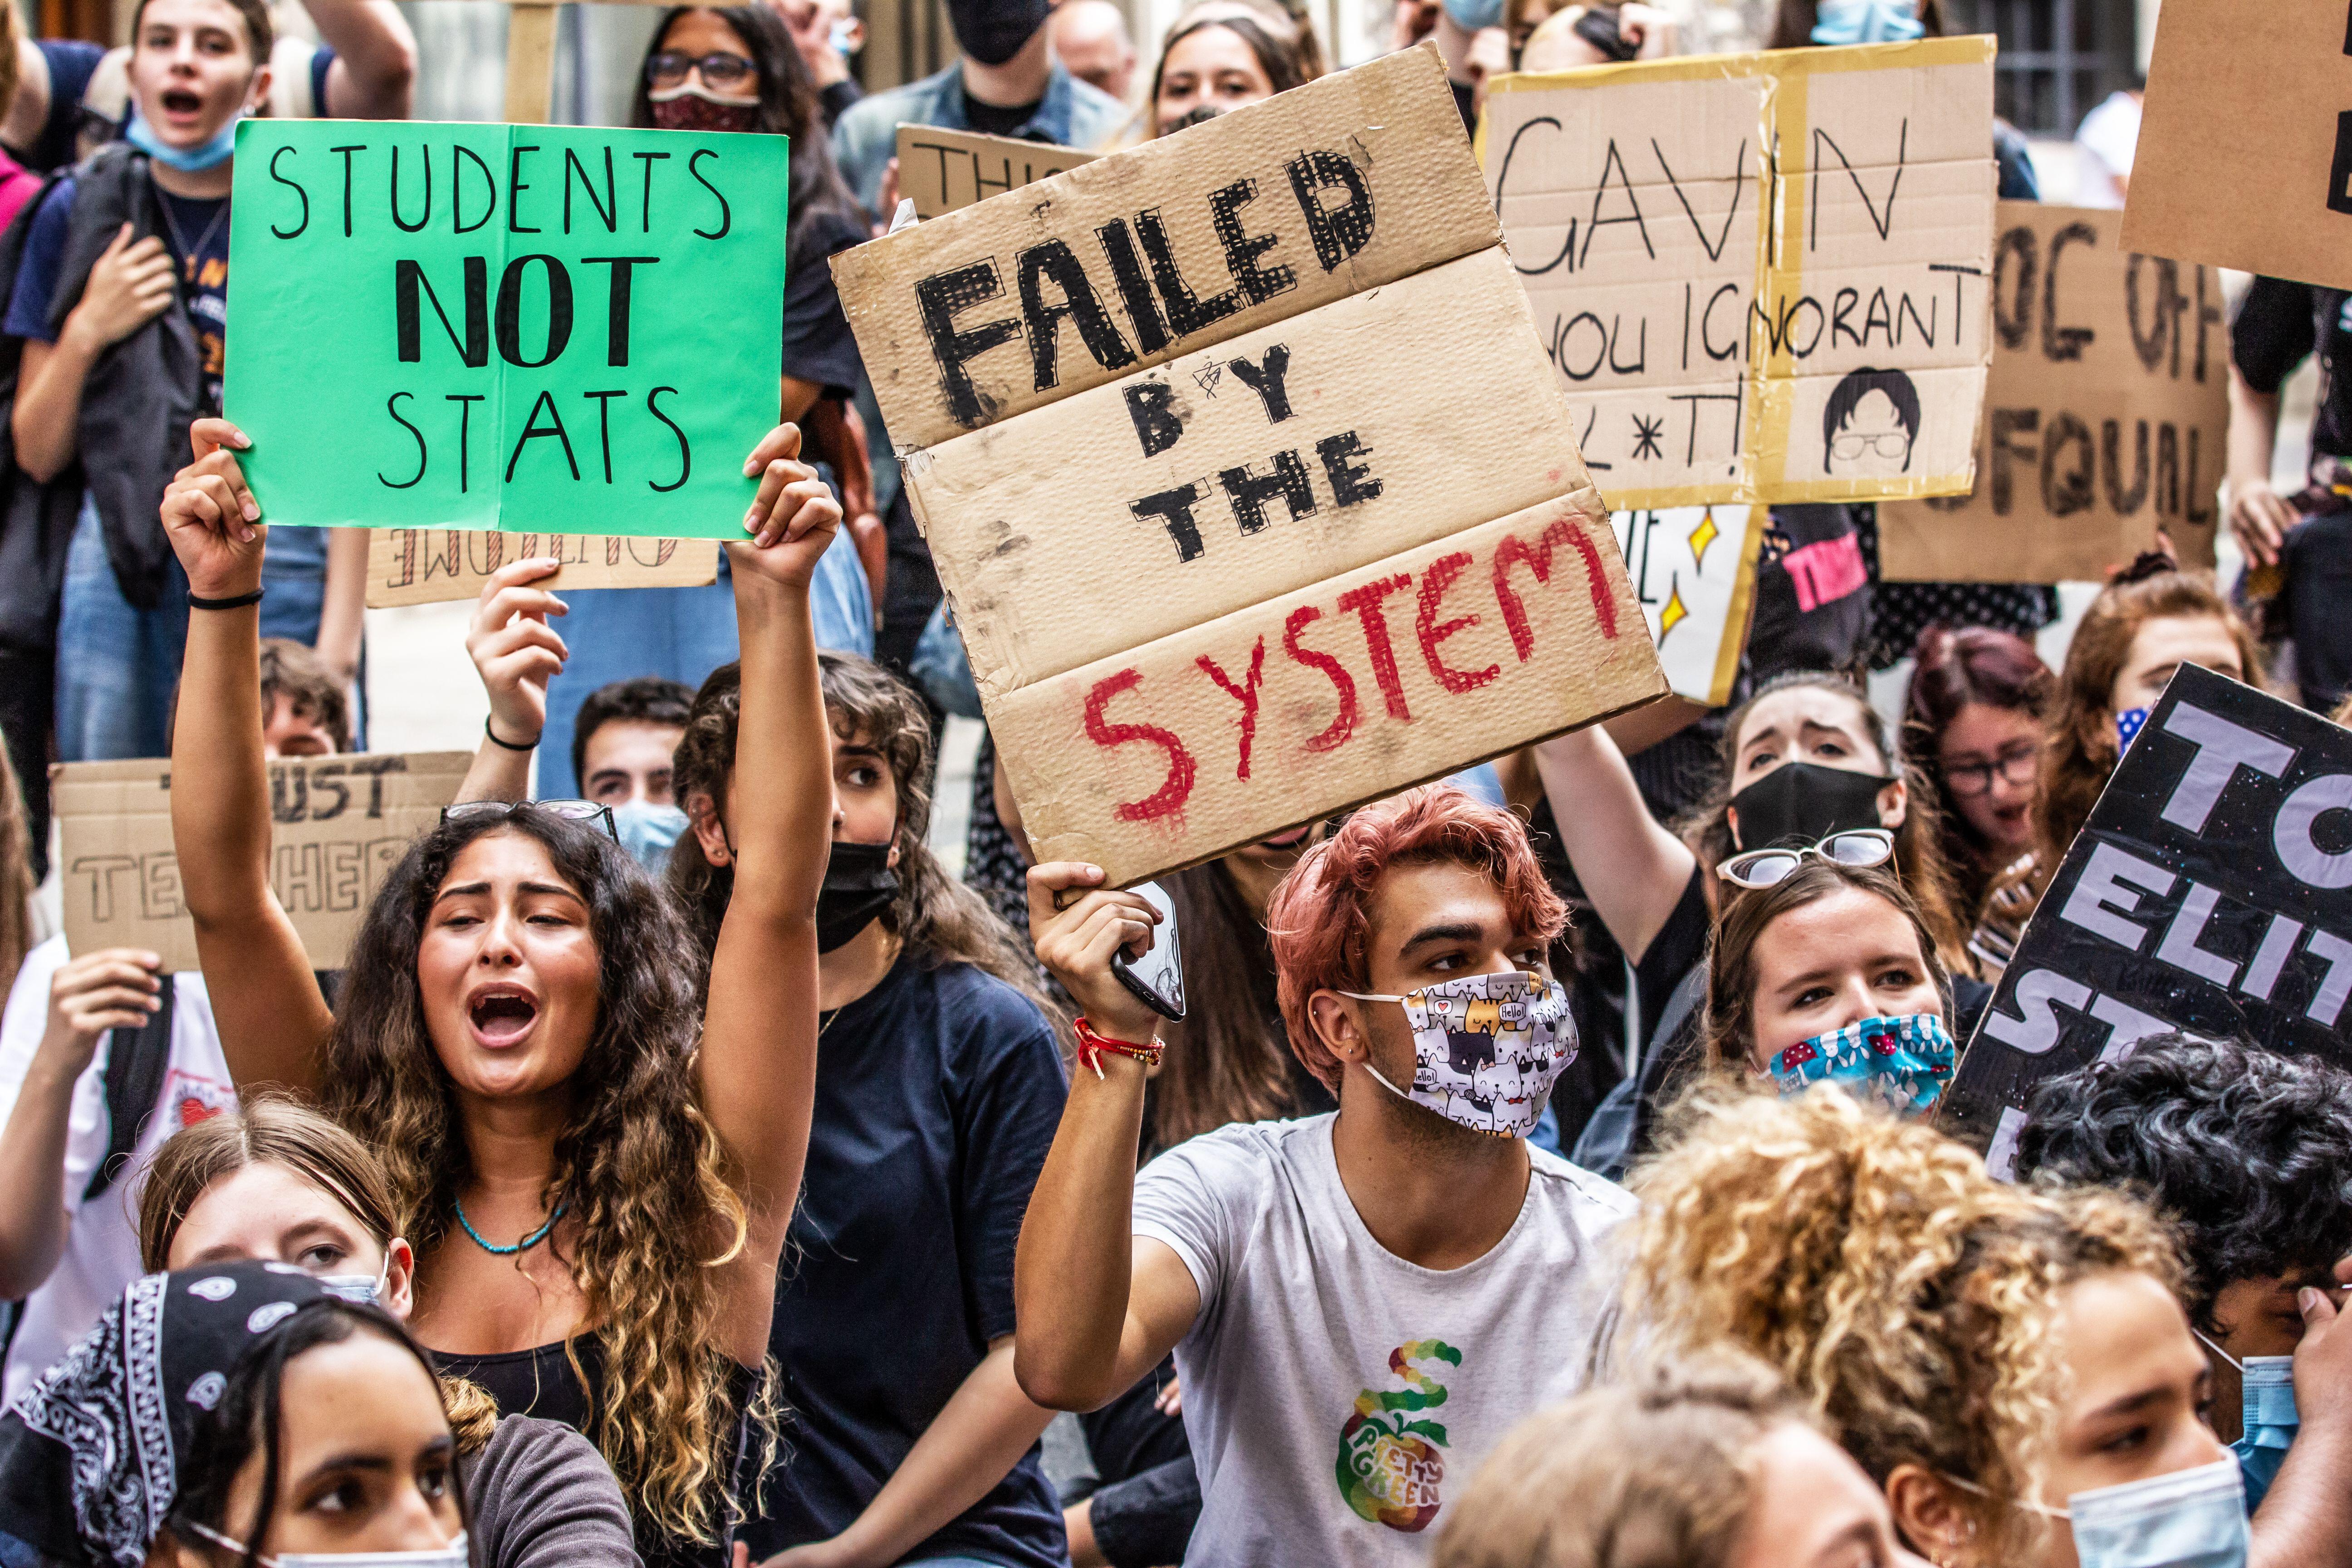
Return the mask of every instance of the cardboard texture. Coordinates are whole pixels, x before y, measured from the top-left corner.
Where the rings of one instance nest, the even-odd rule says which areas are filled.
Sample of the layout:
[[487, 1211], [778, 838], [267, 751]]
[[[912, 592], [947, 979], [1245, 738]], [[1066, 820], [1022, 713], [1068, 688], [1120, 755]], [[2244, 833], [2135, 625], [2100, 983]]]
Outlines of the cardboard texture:
[[1547, 353], [1575, 407], [1580, 448], [1610, 504], [1627, 510], [1724, 502], [1864, 500], [1965, 492], [1991, 346], [1988, 290], [1997, 172], [1991, 155], [1992, 39], [1961, 38], [1664, 60], [1494, 80], [1479, 132], [1479, 155]]
[[[996, 742], [1040, 857], [1092, 860], [1118, 883], [1138, 881], [1664, 695], [1666, 682], [1493, 219], [1433, 52], [1418, 48], [1314, 84], [842, 255], [835, 273], [901, 451], [908, 491], [956, 613]], [[1107, 260], [1164, 220], [1172, 267], [1119, 280]], [[1145, 356], [1125, 334], [1187, 325]], [[940, 280], [962, 271], [951, 311], [937, 308]]]
[[2124, 1053], [2150, 1035], [2175, 1029], [2352, 1066], [2352, 1038], [2344, 1028], [2352, 986], [2352, 849], [2342, 815], [2352, 806], [2352, 733], [2295, 706], [2195, 666], [2182, 666], [2127, 752], [2037, 908], [1965, 1054], [1939, 1117], [1942, 1127], [1984, 1149], [1996, 1175], [2011, 1176], [2017, 1139], [2032, 1090], [2043, 1080]]
[[540, 555], [552, 556], [562, 563], [556, 573], [533, 584], [553, 591], [584, 588], [699, 586], [716, 581], [719, 546], [716, 541], [649, 539], [610, 536], [509, 534], [485, 531], [387, 529], [371, 534], [366, 605], [376, 608], [476, 598], [489, 576], [502, 565]]
[[1092, 161], [1096, 154], [1071, 148], [1013, 138], [900, 123], [897, 130], [897, 153], [899, 167], [898, 187], [901, 197], [913, 201], [918, 219], [929, 220]]
[[1020, 689], [990, 704], [989, 719], [1038, 859], [1086, 859], [1119, 883], [1182, 865], [1516, 748], [1537, 735], [1651, 700], [1664, 687], [1612, 536], [1589, 487]]
[[2345, 6], [2313, 2], [2250, 5], [2233, 0], [2166, 0], [2156, 34], [2121, 241], [2127, 249], [2340, 288], [2352, 288], [2352, 46]]
[[1732, 505], [1612, 513], [1611, 524], [1673, 695], [1707, 708], [1727, 705], [1752, 618], [1757, 572], [1766, 519], [1765, 509]]
[[2126, 253], [2116, 245], [2121, 214], [2002, 202], [1992, 276], [1995, 351], [1979, 440], [1976, 490], [1969, 496], [1879, 507], [1881, 576], [1889, 581], [2099, 582], [2169, 532], [2184, 564], [2210, 567], [2218, 527], [2217, 491], [2226, 463], [2230, 345], [2220, 276], [2202, 266]]
[[985, 204], [835, 255], [834, 273], [894, 444], [903, 454], [1495, 244], [1498, 235], [1433, 48], [1417, 47], [1047, 178], [1020, 200]]
[[[273, 819], [272, 884], [317, 969], [341, 968], [370, 900], [416, 835], [436, 825], [440, 810], [454, 799], [472, 758], [466, 752], [341, 755], [269, 763]], [[194, 929], [183, 900], [170, 819], [170, 763], [161, 759], [57, 765], [51, 769], [52, 801], [61, 829], [60, 878], [68, 948], [77, 954], [122, 945], [160, 952], [167, 972], [198, 968]]]
[[[957, 561], [956, 598], [975, 678], [983, 694], [998, 693], [1198, 624], [1252, 598], [1276, 595], [1564, 492], [1574, 463], [1564, 402], [1551, 386], [1521, 292], [1499, 247], [1458, 259], [927, 449], [905, 464], [906, 483], [936, 557]], [[1101, 584], [1150, 583], [1151, 591], [1105, 616]], [[1442, 363], [1453, 368], [1443, 395], [1394, 396]]]
[[740, 463], [774, 422], [787, 228], [788, 150], [783, 137], [559, 127], [248, 119], [239, 124], [231, 235], [241, 282], [229, 305], [226, 410], [255, 440], [244, 468], [271, 524], [480, 529], [656, 537], [734, 538], [756, 488]]

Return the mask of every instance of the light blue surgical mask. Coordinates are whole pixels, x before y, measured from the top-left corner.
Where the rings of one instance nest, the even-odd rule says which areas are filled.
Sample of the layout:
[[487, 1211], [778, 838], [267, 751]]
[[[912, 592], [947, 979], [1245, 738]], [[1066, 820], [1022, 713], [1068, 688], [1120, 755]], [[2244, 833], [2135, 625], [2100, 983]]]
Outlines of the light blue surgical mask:
[[1907, 41], [1922, 37], [1925, 28], [1917, 16], [1915, 0], [1822, 0], [1817, 10], [1817, 21], [1811, 36], [1815, 45], [1843, 46], [1870, 43]]
[[243, 117], [242, 110], [226, 124], [216, 136], [194, 149], [182, 149], [164, 143], [133, 107], [124, 138], [152, 158], [181, 172], [198, 173], [218, 166], [234, 155], [236, 125]]
[[829, 36], [830, 47], [837, 53], [845, 58], [856, 55], [859, 47], [855, 24], [850, 18], [837, 18], [832, 24]]
[[2080, 1568], [2246, 1568], [2251, 1542], [2244, 1490], [2237, 1461], [2224, 1458], [2209, 1465], [2072, 1495], [2064, 1510], [2037, 1510], [2068, 1520]]
[[1771, 1059], [1768, 1068], [1784, 1097], [1801, 1093], [1815, 1081], [1834, 1081], [1853, 1091], [1874, 1095], [1905, 1115], [1923, 1115], [1938, 1102], [1954, 1072], [1957, 1050], [1943, 1019], [1934, 1013], [1898, 1016], [1874, 1016], [1787, 1047]]
[[344, 1300], [360, 1305], [382, 1305], [388, 1279], [389, 1256], [376, 1276], [359, 1274], [320, 1275], [315, 1277], [320, 1286]]
[[1466, 32], [1474, 33], [1484, 28], [1501, 26], [1504, 14], [1503, 0], [1443, 0], [1444, 9], [1455, 25]]
[[658, 873], [665, 864], [670, 849], [689, 824], [686, 812], [675, 805], [633, 802], [613, 808], [617, 840], [648, 870]]
[[2282, 1466], [2299, 1426], [2293, 1379], [2294, 1356], [2256, 1356], [2239, 1361], [2200, 1331], [2193, 1331], [2208, 1348], [2241, 1373], [2242, 1436], [2231, 1446], [2243, 1476], [2248, 1512], [2258, 1508]]

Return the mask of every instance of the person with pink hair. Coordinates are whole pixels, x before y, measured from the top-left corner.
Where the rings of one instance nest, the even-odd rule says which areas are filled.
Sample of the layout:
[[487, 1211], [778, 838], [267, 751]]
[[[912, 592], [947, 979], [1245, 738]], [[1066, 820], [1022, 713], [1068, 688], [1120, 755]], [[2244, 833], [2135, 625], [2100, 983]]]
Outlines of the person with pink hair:
[[1016, 1376], [1033, 1401], [1058, 1409], [1096, 1409], [1174, 1353], [1203, 1508], [1185, 1561], [1197, 1564], [1319, 1561], [1370, 1565], [1423, 1563], [1436, 1525], [1485, 1453], [1585, 1364], [1601, 1300], [1595, 1240], [1633, 1206], [1622, 1190], [1527, 1142], [1554, 1081], [1577, 1049], [1575, 1027], [1545, 955], [1567, 920], [1515, 816], [1439, 784], [1363, 807], [1300, 859], [1272, 895], [1267, 913], [1280, 1007], [1293, 1052], [1339, 1099], [1338, 1111], [1303, 1120], [1237, 1123], [1192, 1138], [1134, 1170], [1148, 1077], [1160, 1054], [1154, 1016], [1113, 974], [1113, 955], [1149, 950], [1159, 917], [1138, 892], [1110, 889], [1100, 868], [1062, 861], [1030, 871], [1031, 925], [1040, 959], [1082, 1006], [1079, 1063], [1060, 1127], [1027, 1211], [1015, 1265]]

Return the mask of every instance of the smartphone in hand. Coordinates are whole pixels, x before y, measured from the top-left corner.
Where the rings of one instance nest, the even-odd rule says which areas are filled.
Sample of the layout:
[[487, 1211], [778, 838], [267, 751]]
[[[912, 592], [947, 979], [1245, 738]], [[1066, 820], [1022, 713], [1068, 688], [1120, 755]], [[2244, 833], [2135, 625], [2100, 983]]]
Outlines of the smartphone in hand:
[[1139, 959], [1130, 959], [1124, 947], [1112, 956], [1112, 973], [1129, 992], [1160, 1016], [1172, 1021], [1186, 1016], [1177, 916], [1171, 900], [1158, 884], [1146, 882], [1131, 889], [1150, 903], [1162, 918], [1153, 933], [1153, 946]]

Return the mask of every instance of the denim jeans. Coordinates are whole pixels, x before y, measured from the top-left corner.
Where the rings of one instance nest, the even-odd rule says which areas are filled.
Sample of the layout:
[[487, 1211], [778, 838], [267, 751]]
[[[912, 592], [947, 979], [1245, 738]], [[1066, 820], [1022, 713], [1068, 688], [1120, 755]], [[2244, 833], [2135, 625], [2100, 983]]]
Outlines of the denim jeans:
[[58, 757], [67, 763], [166, 756], [169, 750], [170, 719], [186, 640], [188, 581], [175, 558], [170, 564], [158, 607], [136, 609], [124, 599], [107, 554], [103, 526], [89, 497], [85, 497], [69, 549], [58, 626], [55, 716]]

